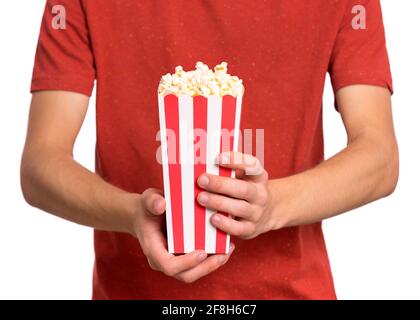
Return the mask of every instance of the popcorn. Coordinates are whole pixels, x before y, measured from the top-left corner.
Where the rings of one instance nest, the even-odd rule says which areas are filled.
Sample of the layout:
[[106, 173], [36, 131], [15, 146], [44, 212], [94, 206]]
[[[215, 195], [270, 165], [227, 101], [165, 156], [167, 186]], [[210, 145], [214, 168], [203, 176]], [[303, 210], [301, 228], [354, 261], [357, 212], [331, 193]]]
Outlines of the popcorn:
[[244, 94], [244, 87], [241, 80], [236, 76], [232, 76], [227, 73], [227, 63], [223, 62], [215, 67], [213, 72], [207, 65], [202, 62], [196, 62], [196, 70], [190, 71], [184, 71], [182, 66], [176, 66], [174, 74], [167, 74], [162, 77], [160, 83], [159, 82], [158, 94], [164, 96], [170, 94], [178, 95], [201, 96], [208, 97], [211, 95], [216, 95], [220, 96], [231, 95], [235, 97]]

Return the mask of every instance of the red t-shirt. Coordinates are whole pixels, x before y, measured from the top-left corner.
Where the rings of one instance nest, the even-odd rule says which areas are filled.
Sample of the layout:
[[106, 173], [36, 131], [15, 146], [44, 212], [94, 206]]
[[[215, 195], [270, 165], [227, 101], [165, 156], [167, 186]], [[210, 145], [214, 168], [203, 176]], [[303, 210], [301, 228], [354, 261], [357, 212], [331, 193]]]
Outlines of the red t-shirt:
[[[97, 83], [97, 127], [96, 172], [107, 181], [127, 191], [140, 193], [148, 187], [162, 188], [162, 169], [156, 160], [158, 121], [157, 86], [161, 76], [179, 65], [192, 70], [197, 60], [213, 66], [222, 61], [229, 62], [229, 72], [243, 78], [246, 91], [243, 103], [242, 128], [265, 129], [265, 167], [272, 179], [284, 177], [312, 168], [323, 160], [322, 99], [326, 72], [330, 73], [334, 90], [353, 84], [369, 84], [392, 88], [379, 0], [268, 0], [264, 1], [244, 0], [233, 1], [217, 0], [160, 0], [126, 1], [49, 0], [46, 7], [37, 52], [31, 90], [66, 90], [91, 95], [95, 79]], [[95, 231], [95, 258], [93, 298], [186, 299], [235, 299], [242, 298], [265, 299], [335, 299], [334, 287], [320, 223], [265, 233], [252, 240], [235, 240], [237, 248], [227, 264], [207, 277], [188, 285], [151, 270], [137, 240], [129, 234]], [[63, 5], [65, 9], [65, 29], [56, 14], [62, 14], [55, 5]], [[364, 7], [366, 15], [366, 29], [357, 14], [363, 14]]]

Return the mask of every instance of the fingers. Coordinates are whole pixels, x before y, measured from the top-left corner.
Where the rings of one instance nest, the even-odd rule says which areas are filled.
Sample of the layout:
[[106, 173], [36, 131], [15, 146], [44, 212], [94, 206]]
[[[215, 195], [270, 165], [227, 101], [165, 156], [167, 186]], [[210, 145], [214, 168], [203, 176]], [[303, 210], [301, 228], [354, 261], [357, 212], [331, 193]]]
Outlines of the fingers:
[[[225, 255], [214, 255], [208, 258], [205, 251], [199, 250], [183, 255], [176, 256], [168, 252], [166, 245], [166, 240], [158, 225], [152, 218], [147, 224], [147, 228], [143, 225], [142, 231], [138, 236], [141, 246], [150, 266], [154, 270], [159, 271], [168, 276], [173, 277], [187, 283], [192, 282], [214, 271], [227, 262], [235, 246], [231, 246], [229, 254]], [[147, 189], [142, 193], [143, 204], [148, 212], [152, 214], [160, 214], [164, 212], [165, 208], [165, 203], [161, 193], [155, 189]]]
[[213, 210], [229, 214], [239, 218], [248, 219], [252, 219], [252, 205], [248, 202], [244, 200], [236, 199], [217, 194], [206, 192], [202, 192], [197, 195], [197, 200], [201, 205]]
[[166, 208], [166, 205], [165, 200], [160, 190], [152, 188], [150, 188], [145, 190], [142, 194], [143, 203], [147, 212], [154, 215], [160, 215], [164, 213]]
[[197, 182], [200, 187], [210, 192], [222, 194], [239, 199], [243, 199], [252, 202], [256, 195], [256, 188], [255, 184], [248, 182], [243, 180], [226, 177], [217, 176], [209, 174], [203, 174], [198, 178]]
[[150, 266], [153, 270], [160, 271], [166, 275], [187, 283], [191, 283], [204, 276], [216, 270], [227, 262], [234, 249], [234, 245], [232, 243], [228, 255], [214, 255], [208, 258], [206, 252], [202, 251], [195, 251], [184, 255], [176, 256], [173, 255], [168, 252], [165, 245], [165, 238], [161, 232], [156, 231], [148, 234], [147, 244], [146, 249], [143, 249]]
[[193, 268], [206, 259], [207, 255], [203, 250], [199, 250], [183, 255], [175, 256], [167, 251], [165, 244], [165, 238], [161, 232], [148, 233], [147, 248], [144, 252], [148, 259], [151, 268], [162, 272], [168, 276], [173, 276], [186, 270]]
[[259, 160], [251, 155], [238, 152], [226, 152], [220, 154], [217, 161], [219, 165], [227, 168], [244, 170], [246, 175], [250, 178], [257, 181], [269, 178], [267, 173], [262, 166]]
[[235, 247], [233, 243], [231, 243], [230, 248], [228, 254], [222, 254], [214, 255], [208, 258], [204, 261], [193, 268], [189, 270], [180, 273], [175, 276], [175, 278], [183, 282], [187, 283], [191, 283], [215, 271], [226, 263], [229, 259]]
[[245, 239], [250, 239], [255, 232], [255, 224], [249, 221], [245, 220], [235, 220], [229, 217], [227, 217], [221, 214], [214, 214], [211, 219], [211, 223], [217, 228], [233, 236], [239, 237]]
[[157, 258], [156, 259], [157, 266], [161, 272], [168, 276], [173, 277], [178, 274], [191, 269], [197, 266], [207, 258], [207, 254], [202, 251], [195, 251], [184, 255], [176, 256], [170, 254], [170, 256]]

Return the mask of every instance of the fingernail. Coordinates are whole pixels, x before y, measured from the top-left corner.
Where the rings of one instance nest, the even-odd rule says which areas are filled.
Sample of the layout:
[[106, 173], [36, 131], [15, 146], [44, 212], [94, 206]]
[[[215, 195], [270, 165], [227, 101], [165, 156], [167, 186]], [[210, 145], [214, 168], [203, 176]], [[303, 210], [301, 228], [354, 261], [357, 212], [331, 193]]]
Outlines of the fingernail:
[[203, 252], [201, 253], [199, 253], [197, 257], [198, 261], [202, 261], [206, 258], [207, 254]]
[[255, 157], [248, 155], [244, 157], [244, 163], [248, 166], [255, 166], [257, 162], [257, 159]]
[[225, 154], [221, 154], [219, 158], [220, 163], [223, 164], [228, 164], [230, 162], [230, 158], [229, 156]]
[[208, 195], [206, 193], [202, 192], [200, 193], [199, 194], [197, 198], [198, 202], [202, 204], [206, 204], [208, 200]]
[[234, 250], [235, 249], [235, 245], [232, 243], [231, 242], [229, 250], [229, 254], [231, 254]]
[[214, 215], [213, 220], [215, 223], [220, 223], [221, 221], [221, 217], [218, 215]]
[[209, 183], [209, 178], [205, 175], [201, 175], [203, 176], [200, 176], [198, 180], [198, 184], [203, 187], [206, 187]]
[[222, 255], [218, 257], [218, 260], [220, 264], [224, 264], [227, 260], [228, 256], [227, 258], [227, 255]]
[[158, 212], [160, 212], [162, 208], [161, 200], [160, 199], [156, 199], [153, 204], [153, 208]]

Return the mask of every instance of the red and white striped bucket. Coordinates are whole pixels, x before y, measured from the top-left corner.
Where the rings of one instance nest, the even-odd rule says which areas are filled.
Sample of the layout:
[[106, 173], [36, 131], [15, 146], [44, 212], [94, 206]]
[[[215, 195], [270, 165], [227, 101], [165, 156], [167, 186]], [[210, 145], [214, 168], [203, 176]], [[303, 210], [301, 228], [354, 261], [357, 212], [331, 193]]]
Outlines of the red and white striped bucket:
[[[164, 96], [158, 95], [162, 160], [165, 200], [166, 198], [166, 217], [168, 248], [169, 253], [187, 253], [196, 250], [204, 250], [208, 253], [228, 253], [230, 240], [227, 234], [215, 228], [210, 222], [210, 218], [215, 212], [199, 205], [196, 199], [198, 194], [201, 190], [197, 185], [197, 178], [203, 173], [231, 177], [235, 176], [234, 170], [223, 168], [215, 164], [216, 157], [222, 152], [238, 150], [242, 96], [235, 97], [228, 95], [222, 97], [214, 95], [208, 97], [198, 96], [193, 97], [185, 95], [178, 96], [171, 94]], [[222, 133], [231, 132], [227, 138], [224, 133], [222, 138]]]

